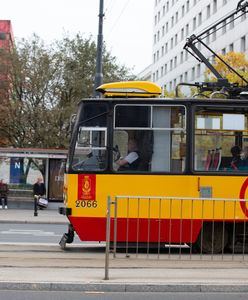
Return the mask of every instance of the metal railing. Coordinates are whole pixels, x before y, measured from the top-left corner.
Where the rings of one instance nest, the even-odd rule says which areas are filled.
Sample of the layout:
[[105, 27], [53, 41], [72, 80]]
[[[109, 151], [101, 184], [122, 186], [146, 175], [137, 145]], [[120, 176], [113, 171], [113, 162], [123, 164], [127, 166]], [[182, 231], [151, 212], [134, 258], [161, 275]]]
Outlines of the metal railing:
[[210, 260], [215, 261], [246, 260], [248, 256], [246, 256], [248, 239], [246, 225], [248, 217], [248, 212], [246, 203], [248, 200], [242, 199], [212, 198], [161, 197], [137, 196], [116, 196], [112, 198], [109, 195], [106, 224], [105, 280], [109, 278], [109, 263], [110, 253], [116, 258], [117, 254], [121, 256], [147, 259], [174, 260]]

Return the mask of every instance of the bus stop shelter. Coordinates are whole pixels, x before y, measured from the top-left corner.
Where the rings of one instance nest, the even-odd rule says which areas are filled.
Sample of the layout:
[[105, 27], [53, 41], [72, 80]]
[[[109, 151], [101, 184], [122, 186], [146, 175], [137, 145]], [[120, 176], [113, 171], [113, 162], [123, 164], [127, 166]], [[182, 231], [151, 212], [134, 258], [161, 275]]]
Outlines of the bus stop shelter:
[[17, 148], [0, 148], [0, 178], [9, 185], [10, 193], [15, 193], [20, 196], [27, 195], [31, 196], [32, 194], [33, 185], [36, 181], [38, 177], [42, 177], [44, 181], [46, 188], [47, 197], [49, 201], [63, 201], [63, 194], [64, 172], [67, 155], [67, 150], [63, 149], [51, 149]]

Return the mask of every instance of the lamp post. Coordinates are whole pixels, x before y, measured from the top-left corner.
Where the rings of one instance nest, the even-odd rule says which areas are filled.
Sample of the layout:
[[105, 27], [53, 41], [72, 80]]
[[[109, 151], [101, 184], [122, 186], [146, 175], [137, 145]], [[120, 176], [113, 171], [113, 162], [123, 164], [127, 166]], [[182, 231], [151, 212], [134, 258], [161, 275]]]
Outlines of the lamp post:
[[104, 14], [103, 10], [104, 4], [104, 0], [100, 0], [99, 13], [99, 18], [98, 35], [97, 44], [96, 63], [96, 68], [95, 81], [93, 95], [95, 97], [99, 97], [102, 95], [98, 92], [96, 92], [96, 88], [101, 85], [103, 81], [102, 66], [102, 60], [103, 40], [103, 20]]

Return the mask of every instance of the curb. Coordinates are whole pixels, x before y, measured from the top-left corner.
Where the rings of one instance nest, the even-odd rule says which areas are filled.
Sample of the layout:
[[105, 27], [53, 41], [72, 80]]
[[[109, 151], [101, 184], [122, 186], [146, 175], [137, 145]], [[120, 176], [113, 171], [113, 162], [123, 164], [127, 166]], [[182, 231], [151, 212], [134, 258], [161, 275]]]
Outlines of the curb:
[[21, 290], [44, 291], [62, 291], [95, 292], [150, 292], [196, 292], [201, 293], [218, 292], [233, 293], [237, 292], [242, 293], [248, 292], [248, 284], [235, 284], [231, 285], [219, 284], [203, 284], [187, 283], [177, 284], [179, 283], [171, 284], [143, 284], [135, 283], [137, 284], [127, 283], [81, 283], [52, 283], [46, 282], [36, 283], [14, 282], [0, 282], [0, 290]]

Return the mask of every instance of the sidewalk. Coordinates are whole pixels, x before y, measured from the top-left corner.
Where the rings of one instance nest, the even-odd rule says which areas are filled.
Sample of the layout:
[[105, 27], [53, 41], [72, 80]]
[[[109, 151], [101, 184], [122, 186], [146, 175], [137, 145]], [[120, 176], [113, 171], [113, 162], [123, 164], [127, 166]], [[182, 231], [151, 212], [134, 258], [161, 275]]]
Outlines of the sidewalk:
[[14, 208], [4, 209], [0, 209], [0, 223], [34, 223], [41, 224], [39, 223], [54, 224], [68, 224], [68, 220], [67, 217], [59, 214], [58, 209], [59, 206], [63, 206], [63, 203], [58, 203], [51, 205], [51, 208], [46, 209], [42, 210], [38, 210], [38, 216], [34, 216], [34, 211], [30, 206], [30, 209], [24, 209], [18, 208], [20, 209]]
[[[176, 256], [169, 260], [167, 255], [158, 260], [156, 256], [147, 258], [146, 254], [137, 258], [134, 253], [127, 258], [124, 253], [118, 254], [116, 260], [110, 254], [109, 280], [104, 280], [105, 255], [104, 244], [82, 242], [82, 243], [69, 245], [66, 251], [61, 250], [58, 244], [32, 244], [0, 243], [0, 289], [37, 290], [61, 290], [107, 292], [204, 292], [248, 292], [248, 257], [236, 256], [232, 259], [231, 255], [225, 256], [223, 261], [188, 260], [178, 260]], [[58, 214], [56, 208], [38, 211], [38, 216], [34, 217], [32, 210], [16, 209], [0, 210], [0, 223], [31, 223], [64, 224], [68, 223], [67, 218]]]

